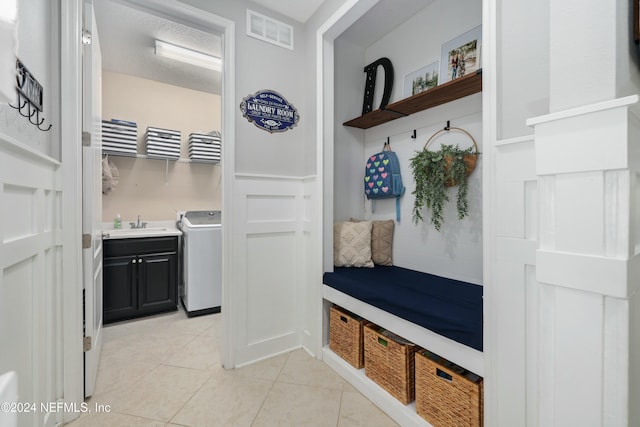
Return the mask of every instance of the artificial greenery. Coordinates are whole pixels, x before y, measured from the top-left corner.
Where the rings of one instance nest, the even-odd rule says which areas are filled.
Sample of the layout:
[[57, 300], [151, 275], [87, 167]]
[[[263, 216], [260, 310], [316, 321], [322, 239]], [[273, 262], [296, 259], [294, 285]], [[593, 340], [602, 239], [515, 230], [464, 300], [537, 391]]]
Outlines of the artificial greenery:
[[457, 204], [458, 219], [462, 219], [468, 216], [468, 205], [467, 201], [468, 187], [467, 165], [465, 161], [465, 156], [474, 154], [475, 147], [461, 149], [456, 145], [442, 145], [439, 151], [422, 150], [409, 160], [415, 182], [413, 216], [413, 220], [416, 225], [423, 220], [423, 210], [425, 206], [431, 210], [431, 222], [439, 232], [444, 219], [443, 214], [444, 204], [449, 200], [447, 186], [458, 185]]

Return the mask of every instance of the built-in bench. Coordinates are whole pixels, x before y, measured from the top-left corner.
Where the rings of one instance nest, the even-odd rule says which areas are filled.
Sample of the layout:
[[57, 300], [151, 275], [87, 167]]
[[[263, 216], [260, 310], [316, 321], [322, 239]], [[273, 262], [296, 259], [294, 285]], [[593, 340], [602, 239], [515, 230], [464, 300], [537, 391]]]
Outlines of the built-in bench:
[[336, 267], [334, 271], [325, 273], [323, 279], [323, 296], [325, 300], [339, 305], [412, 341], [421, 346], [478, 374], [483, 376], [483, 287], [477, 285], [394, 266], [377, 266], [373, 268], [352, 268]]

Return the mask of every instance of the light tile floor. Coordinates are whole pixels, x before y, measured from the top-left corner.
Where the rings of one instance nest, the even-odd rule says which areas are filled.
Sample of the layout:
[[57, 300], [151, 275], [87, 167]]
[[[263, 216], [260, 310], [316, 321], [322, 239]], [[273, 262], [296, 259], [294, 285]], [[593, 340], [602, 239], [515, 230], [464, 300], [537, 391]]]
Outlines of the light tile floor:
[[[95, 393], [87, 402], [91, 411], [68, 425], [73, 427], [128, 426], [134, 427], [219, 426], [368, 426], [397, 426], [393, 421], [330, 368], [301, 349], [281, 355], [235, 370], [224, 370], [220, 365], [220, 350], [221, 314], [188, 318], [182, 310], [174, 313], [107, 326], [103, 329], [104, 340]], [[109, 405], [110, 412], [95, 412], [96, 405]]]

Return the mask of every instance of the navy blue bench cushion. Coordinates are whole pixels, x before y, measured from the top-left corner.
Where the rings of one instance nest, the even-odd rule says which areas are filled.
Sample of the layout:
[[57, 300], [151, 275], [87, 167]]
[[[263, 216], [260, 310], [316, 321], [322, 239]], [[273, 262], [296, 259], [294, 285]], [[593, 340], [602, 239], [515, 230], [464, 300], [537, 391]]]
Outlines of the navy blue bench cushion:
[[483, 347], [483, 287], [477, 285], [394, 266], [377, 266], [373, 268], [356, 268], [336, 267], [334, 272], [324, 273], [323, 283], [353, 297], [460, 343], [481, 351]]

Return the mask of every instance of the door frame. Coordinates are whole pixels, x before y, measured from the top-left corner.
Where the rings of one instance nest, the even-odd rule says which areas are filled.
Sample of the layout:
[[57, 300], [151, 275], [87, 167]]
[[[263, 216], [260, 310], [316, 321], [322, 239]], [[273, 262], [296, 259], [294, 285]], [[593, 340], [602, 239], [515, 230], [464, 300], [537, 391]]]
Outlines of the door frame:
[[[81, 41], [83, 0], [61, 0], [61, 23], [60, 27], [61, 47], [61, 75], [65, 76], [61, 83], [61, 125], [63, 172], [63, 253], [63, 340], [64, 366], [63, 370], [65, 402], [80, 404], [83, 400], [82, 325], [82, 262], [81, 236], [82, 176], [81, 153], [82, 111], [82, 46]], [[230, 262], [231, 244], [233, 187], [235, 172], [235, 39], [235, 22], [206, 11], [172, 0], [127, 0], [131, 4], [168, 17], [184, 24], [203, 29], [214, 30], [222, 34], [223, 42], [222, 114], [222, 131], [225, 147], [222, 160], [222, 205], [225, 210], [223, 215], [222, 296], [225, 309], [222, 314], [224, 324], [222, 362], [224, 367], [233, 367], [235, 351], [229, 343], [233, 336], [229, 313], [233, 304], [227, 290], [230, 282]], [[65, 422], [75, 418], [77, 414], [65, 413]]]
[[90, 144], [82, 147], [83, 184], [82, 189], [82, 232], [91, 236], [90, 248], [84, 248], [82, 266], [84, 286], [83, 312], [84, 316], [84, 336], [91, 339], [90, 349], [84, 353], [84, 397], [92, 396], [94, 391], [102, 346], [103, 317], [102, 312], [103, 274], [102, 221], [101, 176], [101, 155], [100, 126], [102, 102], [101, 96], [102, 70], [100, 45], [93, 6], [95, 0], [84, 0], [83, 27], [91, 32], [91, 43], [83, 43], [83, 134], [90, 134]]
[[[62, 289], [63, 297], [61, 305], [63, 328], [63, 394], [65, 402], [80, 404], [84, 398], [84, 371], [82, 345], [83, 335], [82, 320], [82, 247], [81, 243], [82, 227], [82, 153], [81, 149], [82, 117], [82, 45], [81, 41], [83, 0], [61, 0], [60, 9], [60, 75], [66, 77], [61, 79], [60, 101], [61, 152], [63, 181], [62, 212], [62, 227], [64, 231], [62, 238]], [[78, 416], [70, 412], [64, 412], [62, 421], [67, 422]]]

